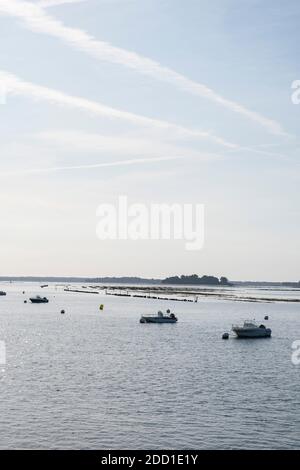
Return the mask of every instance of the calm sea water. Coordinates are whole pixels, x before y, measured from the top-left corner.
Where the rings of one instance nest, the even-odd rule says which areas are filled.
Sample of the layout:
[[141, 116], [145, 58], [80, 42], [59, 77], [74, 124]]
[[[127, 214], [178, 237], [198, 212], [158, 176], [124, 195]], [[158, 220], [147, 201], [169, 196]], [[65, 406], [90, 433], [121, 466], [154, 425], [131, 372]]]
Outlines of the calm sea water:
[[[7, 361], [0, 371], [0, 447], [12, 449], [20, 448], [55, 449], [65, 448], [86, 449], [102, 448], [143, 449], [247, 449], [256, 448], [279, 449], [300, 449], [300, 367], [291, 363], [292, 342], [300, 338], [300, 305], [291, 303], [245, 303], [203, 299], [196, 303], [184, 303], [153, 300], [70, 293], [52, 287], [43, 290], [36, 284], [13, 284], [0, 286], [7, 291], [7, 297], [0, 297], [0, 339], [6, 343]], [[222, 332], [230, 330], [231, 324], [249, 318], [255, 318], [261, 322], [266, 313], [270, 318], [268, 324], [273, 330], [273, 338], [256, 340], [221, 339]], [[140, 315], [170, 308], [180, 317], [177, 325], [139, 325]], [[48, 296], [50, 304], [40, 305], [24, 304], [24, 298], [41, 293]], [[98, 310], [101, 303], [105, 305], [104, 311]], [[60, 314], [61, 309], [67, 310], [65, 315]]]

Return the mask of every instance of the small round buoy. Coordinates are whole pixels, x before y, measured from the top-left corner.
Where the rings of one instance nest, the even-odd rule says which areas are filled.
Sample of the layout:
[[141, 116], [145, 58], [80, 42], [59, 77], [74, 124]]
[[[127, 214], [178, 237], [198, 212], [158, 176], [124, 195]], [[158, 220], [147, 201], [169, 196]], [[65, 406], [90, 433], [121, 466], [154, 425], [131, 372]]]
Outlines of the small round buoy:
[[65, 310], [61, 310], [61, 314], [65, 314]]
[[268, 320], [269, 318], [270, 317], [266, 316], [265, 315], [264, 320]]
[[24, 300], [25, 305], [27, 302], [27, 300]]
[[99, 308], [101, 310], [105, 309], [104, 308], [104, 305], [102, 303]]
[[222, 338], [223, 339], [229, 339], [229, 334], [227, 333], [223, 333]]

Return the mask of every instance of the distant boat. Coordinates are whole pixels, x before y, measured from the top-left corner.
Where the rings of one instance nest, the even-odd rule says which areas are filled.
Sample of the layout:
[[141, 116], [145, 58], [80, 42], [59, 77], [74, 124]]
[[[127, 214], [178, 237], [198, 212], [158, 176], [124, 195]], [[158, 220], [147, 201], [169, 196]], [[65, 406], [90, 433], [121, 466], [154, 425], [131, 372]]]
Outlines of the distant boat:
[[45, 288], [49, 286], [46, 284], [45, 285], [41, 285], [41, 288]]
[[266, 327], [262, 324], [258, 326], [255, 322], [256, 321], [245, 321], [243, 325], [244, 326], [233, 325], [232, 330], [239, 338], [251, 338], [270, 337], [271, 335], [271, 329]]
[[30, 298], [30, 301], [33, 303], [47, 303], [50, 301], [45, 297], [40, 297], [38, 294], [38, 296]]
[[142, 315], [140, 321], [140, 323], [176, 323], [178, 320], [176, 316], [168, 310], [167, 311], [167, 315], [162, 315], [164, 314], [160, 311], [159, 310], [157, 315], [146, 316]]
[[0, 296], [6, 296], [6, 292], [2, 291], [0, 291]]

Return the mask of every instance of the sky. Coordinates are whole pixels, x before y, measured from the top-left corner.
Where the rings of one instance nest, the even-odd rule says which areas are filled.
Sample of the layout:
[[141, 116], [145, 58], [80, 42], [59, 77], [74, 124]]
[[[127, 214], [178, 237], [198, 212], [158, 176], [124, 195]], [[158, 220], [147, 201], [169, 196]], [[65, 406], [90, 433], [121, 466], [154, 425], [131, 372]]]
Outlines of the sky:
[[[224, 275], [233, 280], [299, 281], [300, 277], [299, 140], [300, 106], [292, 102], [292, 82], [300, 78], [298, 55], [300, 7], [298, 0], [210, 0], [0, 0], [0, 196], [2, 216], [0, 220], [0, 275], [123, 276], [163, 277], [177, 274]], [[204, 204], [205, 212], [203, 249], [187, 252], [184, 240], [100, 240], [97, 236], [97, 210], [100, 204], [116, 204], [122, 194], [133, 204]]]

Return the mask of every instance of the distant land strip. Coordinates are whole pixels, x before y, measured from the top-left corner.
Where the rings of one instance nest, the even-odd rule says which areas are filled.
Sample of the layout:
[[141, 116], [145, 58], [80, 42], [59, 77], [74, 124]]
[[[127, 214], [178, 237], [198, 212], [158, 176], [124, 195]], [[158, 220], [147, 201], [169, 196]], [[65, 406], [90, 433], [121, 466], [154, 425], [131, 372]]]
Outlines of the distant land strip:
[[69, 283], [80, 283], [103, 284], [109, 283], [128, 284], [165, 285], [201, 285], [230, 287], [233, 286], [237, 287], [241, 286], [256, 287], [286, 287], [300, 289], [300, 281], [293, 282], [289, 281], [273, 282], [275, 281], [228, 281], [228, 279], [224, 277], [218, 278], [214, 276], [205, 276], [199, 277], [194, 274], [187, 276], [176, 276], [163, 279], [151, 278], [146, 278], [135, 276], [111, 277], [81, 277], [59, 276], [0, 276], [0, 282], [52, 282], [68, 284]]

